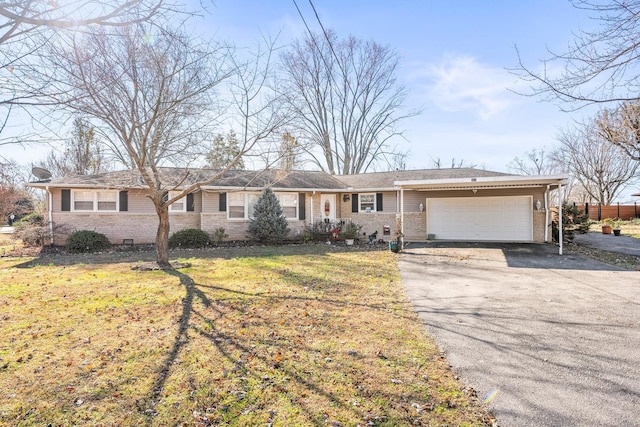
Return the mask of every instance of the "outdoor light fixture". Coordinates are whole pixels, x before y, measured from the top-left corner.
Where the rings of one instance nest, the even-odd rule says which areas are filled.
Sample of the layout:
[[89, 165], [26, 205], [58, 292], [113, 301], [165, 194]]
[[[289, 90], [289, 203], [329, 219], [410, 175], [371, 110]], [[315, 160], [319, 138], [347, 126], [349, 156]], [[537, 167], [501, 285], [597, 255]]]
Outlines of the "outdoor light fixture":
[[541, 202], [542, 201], [538, 200], [536, 202], [536, 208], [539, 212], [541, 210], [542, 204], [541, 206]]
[[419, 205], [419, 211], [422, 212], [424, 211], [424, 206], [422, 202]]
[[350, 201], [350, 196], [348, 194], [344, 194], [343, 197], [343, 202], [347, 202]]

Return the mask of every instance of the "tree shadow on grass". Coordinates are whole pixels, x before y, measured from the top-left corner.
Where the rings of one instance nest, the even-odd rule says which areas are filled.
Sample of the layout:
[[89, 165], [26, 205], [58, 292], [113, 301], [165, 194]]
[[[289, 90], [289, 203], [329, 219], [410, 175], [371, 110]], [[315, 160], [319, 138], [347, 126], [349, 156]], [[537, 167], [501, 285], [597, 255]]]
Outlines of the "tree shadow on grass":
[[[265, 382], [265, 372], [277, 372], [277, 375], [290, 378], [299, 389], [348, 413], [360, 420], [375, 419], [372, 415], [346, 401], [344, 397], [336, 394], [324, 384], [317, 383], [312, 375], [307, 375], [294, 365], [289, 365], [272, 358], [267, 352], [257, 352], [255, 347], [234, 331], [226, 331], [217, 324], [226, 316], [236, 317], [242, 310], [227, 300], [210, 299], [203, 289], [208, 289], [215, 292], [238, 294], [240, 298], [246, 298], [263, 303], [270, 301], [298, 301], [306, 299], [299, 296], [278, 296], [247, 292], [211, 285], [199, 285], [188, 274], [175, 270], [166, 270], [166, 273], [179, 279], [180, 283], [185, 289], [181, 312], [178, 322], [178, 327], [173, 344], [163, 363], [141, 410], [145, 413], [148, 425], [154, 424], [155, 406], [160, 404], [165, 393], [165, 388], [174, 370], [184, 358], [183, 351], [188, 351], [185, 347], [190, 340], [189, 333], [194, 334], [206, 340], [219, 355], [241, 373], [243, 377], [251, 377], [256, 383]], [[306, 422], [312, 425], [323, 426], [328, 422], [310, 402], [306, 402], [293, 394], [284, 392], [291, 402], [306, 418]], [[335, 367], [346, 376], [346, 372], [359, 370], [357, 364], [362, 362], [355, 357]], [[254, 345], [278, 348], [283, 344], [276, 339], [265, 336], [256, 338]], [[319, 354], [318, 349], [309, 344], [299, 342], [295, 351]], [[384, 390], [385, 398], [394, 401], [401, 400], [400, 395], [395, 395], [393, 389]], [[367, 309], [376, 310], [387, 310], [386, 306], [381, 304], [361, 305]], [[263, 319], [263, 324], [257, 326], [277, 330], [278, 324]], [[258, 367], [247, 364], [242, 355], [249, 355], [259, 363]], [[348, 305], [338, 299], [326, 299], [327, 304], [341, 306]], [[319, 301], [316, 297], [308, 301]], [[225, 364], [221, 359], [219, 365]]]

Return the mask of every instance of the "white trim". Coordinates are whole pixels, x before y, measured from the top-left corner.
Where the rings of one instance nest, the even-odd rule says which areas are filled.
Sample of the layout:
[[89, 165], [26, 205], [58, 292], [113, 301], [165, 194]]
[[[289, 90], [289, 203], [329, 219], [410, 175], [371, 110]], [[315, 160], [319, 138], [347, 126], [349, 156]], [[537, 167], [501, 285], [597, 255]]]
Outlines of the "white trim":
[[563, 175], [518, 176], [512, 175], [506, 176], [483, 177], [469, 178], [454, 178], [438, 179], [416, 180], [394, 181], [394, 185], [414, 189], [424, 188], [434, 190], [440, 188], [492, 188], [498, 186], [512, 187], [544, 185], [553, 184], [559, 185], [568, 178]]
[[[368, 192], [364, 193], [358, 193], [358, 213], [363, 213], [378, 212], [377, 205], [377, 194], [374, 192]], [[373, 208], [371, 211], [365, 210], [362, 209], [362, 196], [373, 196]]]

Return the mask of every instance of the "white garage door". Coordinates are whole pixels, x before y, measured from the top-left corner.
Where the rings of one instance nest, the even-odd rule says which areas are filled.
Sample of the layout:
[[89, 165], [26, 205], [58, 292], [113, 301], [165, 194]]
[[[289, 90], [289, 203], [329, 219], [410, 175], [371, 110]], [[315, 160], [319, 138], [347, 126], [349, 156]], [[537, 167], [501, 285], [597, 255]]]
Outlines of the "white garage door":
[[532, 196], [510, 196], [508, 197], [438, 198], [427, 199], [427, 229], [429, 234], [435, 234], [436, 239], [479, 241], [533, 241], [532, 226]]

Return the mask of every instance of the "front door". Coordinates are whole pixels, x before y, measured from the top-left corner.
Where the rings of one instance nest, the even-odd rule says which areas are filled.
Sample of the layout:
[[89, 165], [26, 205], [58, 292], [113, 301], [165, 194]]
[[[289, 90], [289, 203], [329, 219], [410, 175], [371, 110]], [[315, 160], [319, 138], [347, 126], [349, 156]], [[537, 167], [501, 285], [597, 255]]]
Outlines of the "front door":
[[336, 194], [323, 194], [321, 200], [321, 215], [323, 222], [334, 222], [336, 218]]

